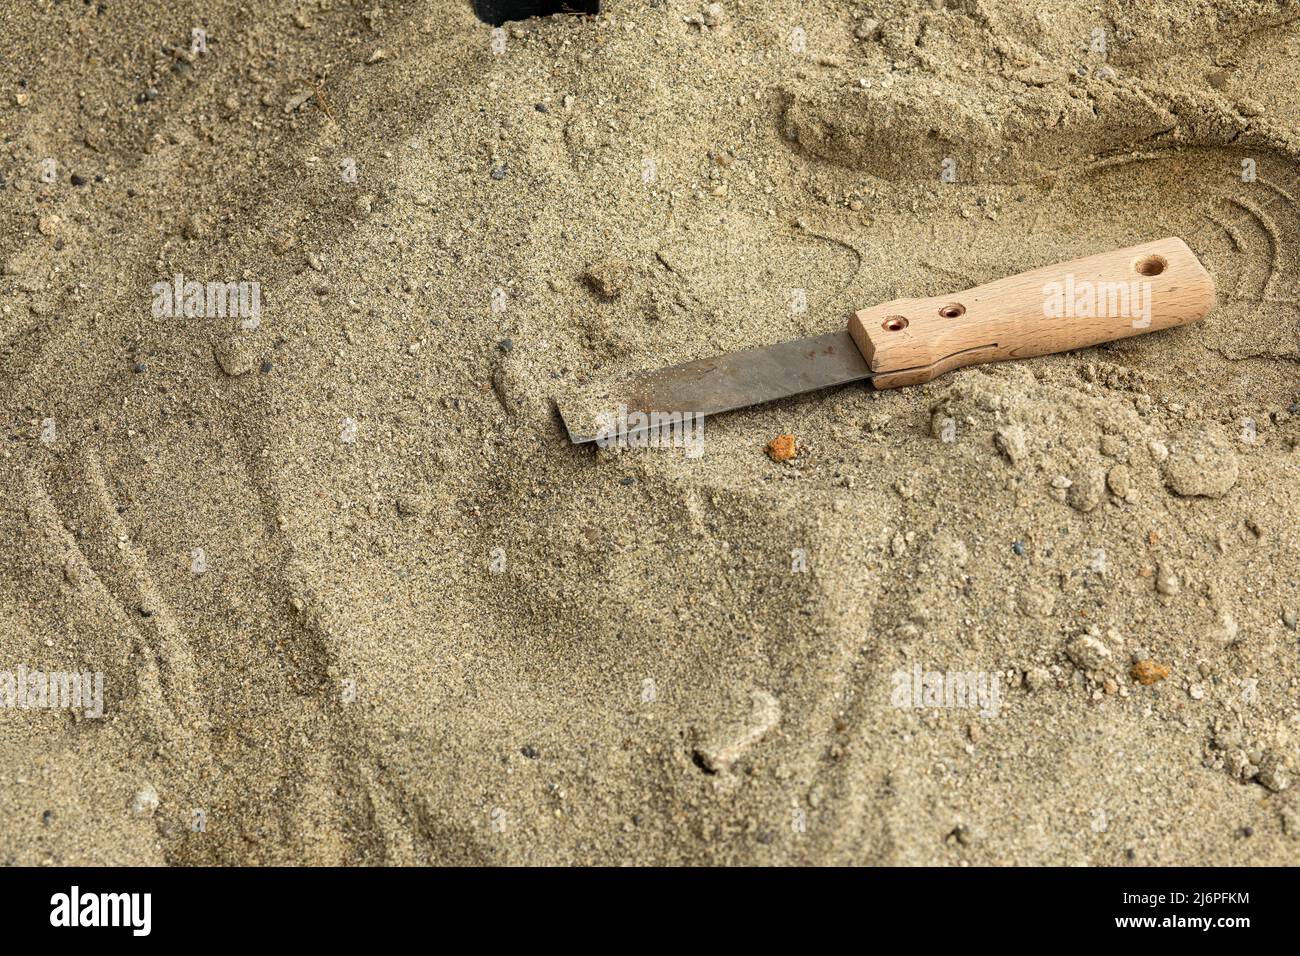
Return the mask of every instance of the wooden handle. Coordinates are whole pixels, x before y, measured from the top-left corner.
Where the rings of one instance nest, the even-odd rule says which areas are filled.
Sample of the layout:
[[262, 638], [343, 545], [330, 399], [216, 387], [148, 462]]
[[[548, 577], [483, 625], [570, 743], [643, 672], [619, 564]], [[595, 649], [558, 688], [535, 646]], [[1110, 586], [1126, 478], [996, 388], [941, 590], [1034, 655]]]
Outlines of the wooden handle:
[[849, 323], [850, 333], [875, 374], [874, 386], [884, 388], [923, 383], [948, 371], [968, 365], [1061, 352], [1201, 320], [1215, 304], [1214, 282], [1184, 241], [1173, 237], [1036, 269], [945, 296], [896, 300], [855, 312]]

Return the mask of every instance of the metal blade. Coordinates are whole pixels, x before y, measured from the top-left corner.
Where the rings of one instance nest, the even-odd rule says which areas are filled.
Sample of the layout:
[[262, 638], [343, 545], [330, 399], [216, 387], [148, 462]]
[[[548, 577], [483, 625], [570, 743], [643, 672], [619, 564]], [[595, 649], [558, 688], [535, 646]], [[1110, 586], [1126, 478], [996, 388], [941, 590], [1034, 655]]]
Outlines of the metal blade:
[[[557, 404], [573, 443], [595, 441], [603, 426], [637, 412], [670, 414], [674, 413], [710, 415], [868, 378], [873, 374], [847, 330], [722, 355], [634, 375], [624, 381], [592, 387]], [[632, 435], [648, 426], [628, 430]]]

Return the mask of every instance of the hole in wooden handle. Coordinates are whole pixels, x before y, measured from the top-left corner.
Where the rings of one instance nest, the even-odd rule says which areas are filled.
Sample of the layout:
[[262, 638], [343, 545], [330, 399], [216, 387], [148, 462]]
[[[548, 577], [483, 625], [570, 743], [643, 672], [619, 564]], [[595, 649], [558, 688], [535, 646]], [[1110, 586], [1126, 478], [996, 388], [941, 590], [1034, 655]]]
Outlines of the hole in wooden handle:
[[1135, 263], [1134, 267], [1138, 274], [1149, 277], [1158, 276], [1164, 271], [1168, 264], [1166, 259], [1161, 256], [1153, 254], [1140, 259]]
[[908, 318], [901, 316], [890, 316], [882, 323], [882, 327], [885, 331], [894, 332], [899, 331], [907, 327], [909, 323]]

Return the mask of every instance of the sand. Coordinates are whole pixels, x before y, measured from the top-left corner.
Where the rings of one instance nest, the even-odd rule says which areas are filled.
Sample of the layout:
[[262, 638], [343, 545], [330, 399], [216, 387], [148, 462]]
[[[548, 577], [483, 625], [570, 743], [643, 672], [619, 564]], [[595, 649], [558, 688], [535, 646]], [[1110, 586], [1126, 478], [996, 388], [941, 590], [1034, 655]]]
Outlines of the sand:
[[[4, 414], [0, 524], [0, 668], [102, 673], [103, 716], [39, 707], [0, 708], [0, 860], [22, 864], [1283, 864], [1300, 862], [1300, 634], [1300, 134], [1300, 5], [1294, 2], [904, 3], [612, 0], [598, 17], [554, 16], [490, 28], [463, 2], [42, 2], [0, 16], [0, 406]], [[850, 310], [899, 296], [943, 294], [1028, 268], [1169, 235], [1183, 236], [1218, 281], [1220, 306], [1201, 324], [1065, 355], [962, 370], [923, 386], [878, 393], [859, 385], [708, 419], [703, 457], [656, 449], [616, 453], [569, 445], [553, 403], [559, 392], [636, 370], [843, 328]], [[158, 300], [175, 278], [257, 284], [259, 315], [189, 315]], [[929, 706], [924, 687], [951, 672], [978, 675], [980, 705]], [[799, 455], [781, 463], [764, 450], [778, 434], [797, 436]]]

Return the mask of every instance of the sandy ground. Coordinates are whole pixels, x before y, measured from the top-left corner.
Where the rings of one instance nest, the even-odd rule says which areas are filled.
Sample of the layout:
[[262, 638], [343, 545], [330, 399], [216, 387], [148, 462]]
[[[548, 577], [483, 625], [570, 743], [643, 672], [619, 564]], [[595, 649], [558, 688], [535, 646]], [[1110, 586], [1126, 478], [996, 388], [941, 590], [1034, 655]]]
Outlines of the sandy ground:
[[[495, 36], [465, 2], [7, 2], [0, 18], [0, 557], [0, 670], [102, 672], [104, 716], [40, 706], [0, 709], [0, 858], [11, 863], [349, 863], [1282, 864], [1300, 862], [1300, 634], [1300, 83], [1300, 4], [1289, 2], [923, 3], [609, 0], [604, 14], [513, 22]], [[552, 401], [561, 390], [645, 368], [842, 328], [851, 309], [903, 295], [937, 295], [1028, 268], [1171, 234], [1185, 238], [1218, 281], [1220, 306], [1202, 324], [1077, 353], [960, 371], [922, 387], [878, 393], [857, 385], [708, 420], [705, 456], [570, 447]], [[259, 316], [158, 315], [156, 283], [184, 279], [258, 283]], [[997, 707], [905, 706], [915, 672], [978, 674]], [[779, 433], [798, 436], [799, 457], [778, 464], [763, 449]]]

